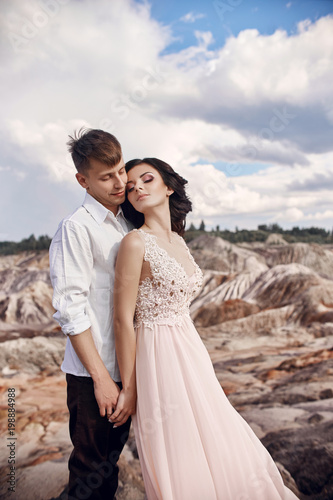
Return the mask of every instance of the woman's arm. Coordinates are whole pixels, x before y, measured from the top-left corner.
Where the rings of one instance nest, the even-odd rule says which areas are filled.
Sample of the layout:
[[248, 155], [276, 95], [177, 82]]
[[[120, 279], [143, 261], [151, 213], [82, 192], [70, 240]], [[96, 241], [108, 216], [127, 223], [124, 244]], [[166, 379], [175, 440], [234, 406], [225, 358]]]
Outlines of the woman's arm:
[[136, 387], [135, 366], [136, 344], [136, 337], [133, 324], [137, 294], [140, 280], [142, 264], [144, 255], [144, 243], [139, 234], [133, 232], [124, 237], [121, 243], [117, 257], [115, 273], [114, 298], [114, 328], [117, 358], [119, 366], [123, 388], [119, 396], [117, 406], [115, 411], [110, 419], [117, 427], [126, 422], [129, 416], [135, 413], [136, 407]]

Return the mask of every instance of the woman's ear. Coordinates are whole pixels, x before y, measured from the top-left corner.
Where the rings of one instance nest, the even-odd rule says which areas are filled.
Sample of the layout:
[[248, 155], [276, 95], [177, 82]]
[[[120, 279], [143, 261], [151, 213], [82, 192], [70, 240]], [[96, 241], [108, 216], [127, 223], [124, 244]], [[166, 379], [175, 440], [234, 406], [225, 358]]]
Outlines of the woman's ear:
[[168, 197], [175, 192], [174, 191], [174, 190], [169, 187], [167, 187], [167, 195]]

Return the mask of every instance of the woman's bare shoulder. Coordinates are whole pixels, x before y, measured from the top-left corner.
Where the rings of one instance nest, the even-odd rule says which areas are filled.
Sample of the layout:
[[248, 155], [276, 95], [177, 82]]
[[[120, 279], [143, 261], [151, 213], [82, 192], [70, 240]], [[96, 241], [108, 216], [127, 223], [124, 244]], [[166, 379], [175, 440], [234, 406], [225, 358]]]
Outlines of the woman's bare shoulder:
[[123, 250], [125, 249], [129, 251], [143, 252], [144, 250], [144, 241], [138, 230], [134, 229], [124, 236], [121, 243], [121, 247]]

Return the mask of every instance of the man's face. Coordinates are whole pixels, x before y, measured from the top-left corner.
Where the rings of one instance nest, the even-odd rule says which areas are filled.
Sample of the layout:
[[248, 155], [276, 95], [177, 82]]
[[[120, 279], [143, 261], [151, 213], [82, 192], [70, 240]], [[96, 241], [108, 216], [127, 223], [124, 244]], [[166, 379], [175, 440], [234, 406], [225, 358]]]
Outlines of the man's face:
[[109, 210], [113, 212], [116, 215], [119, 205], [125, 201], [125, 190], [127, 179], [127, 175], [123, 158], [117, 166], [111, 167], [95, 159], [90, 159], [90, 168], [86, 174], [77, 173], [76, 177], [81, 186], [86, 189], [89, 194]]

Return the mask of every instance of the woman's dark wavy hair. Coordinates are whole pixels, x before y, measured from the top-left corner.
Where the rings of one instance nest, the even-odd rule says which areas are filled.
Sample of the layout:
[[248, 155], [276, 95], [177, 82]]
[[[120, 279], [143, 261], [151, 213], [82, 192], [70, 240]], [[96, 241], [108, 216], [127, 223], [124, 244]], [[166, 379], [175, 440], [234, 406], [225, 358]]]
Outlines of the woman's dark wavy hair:
[[[141, 164], [147, 164], [152, 166], [160, 173], [165, 185], [173, 190], [173, 194], [169, 198], [169, 203], [171, 218], [171, 230], [182, 236], [185, 230], [185, 224], [186, 216], [192, 209], [192, 204], [185, 191], [186, 180], [174, 171], [170, 165], [163, 161], [156, 158], [145, 158], [143, 159], [135, 159], [127, 162], [125, 166], [126, 168], [126, 172], [128, 172], [134, 167]], [[141, 227], [144, 223], [144, 215], [136, 210], [134, 208], [129, 202], [127, 196], [126, 199], [122, 206], [123, 211], [126, 218], [133, 223], [136, 228]]]

